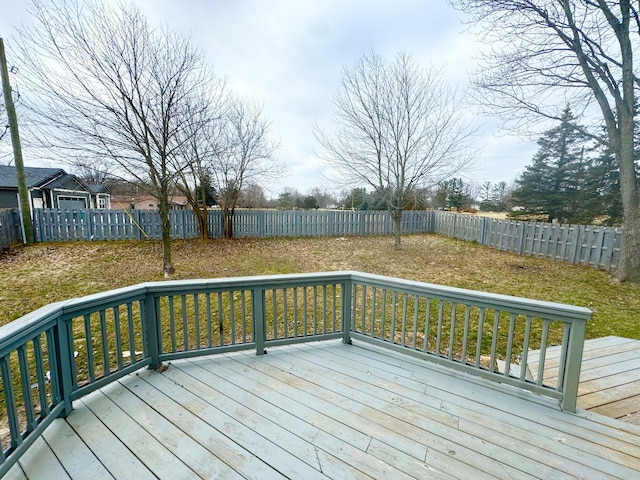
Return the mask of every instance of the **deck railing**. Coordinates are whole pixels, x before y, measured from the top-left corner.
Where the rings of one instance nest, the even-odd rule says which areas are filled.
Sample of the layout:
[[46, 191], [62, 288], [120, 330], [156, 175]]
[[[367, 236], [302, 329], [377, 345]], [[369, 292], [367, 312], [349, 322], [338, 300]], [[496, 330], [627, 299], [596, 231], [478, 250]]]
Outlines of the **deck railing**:
[[[564, 410], [575, 412], [577, 389], [586, 323], [592, 312], [584, 308], [439, 286], [355, 272], [340, 272], [147, 283], [48, 305], [0, 328], [0, 351], [2, 452], [0, 459], [1, 477], [55, 418], [70, 414], [73, 401], [142, 367], [159, 368], [163, 362], [186, 357], [254, 348], [260, 356], [271, 346], [338, 338], [349, 344], [354, 339], [373, 343], [557, 399]], [[561, 360], [554, 359], [553, 383], [547, 384], [544, 377], [546, 347], [561, 343]], [[536, 371], [541, 373], [534, 378], [528, 374], [527, 352], [536, 349]]]

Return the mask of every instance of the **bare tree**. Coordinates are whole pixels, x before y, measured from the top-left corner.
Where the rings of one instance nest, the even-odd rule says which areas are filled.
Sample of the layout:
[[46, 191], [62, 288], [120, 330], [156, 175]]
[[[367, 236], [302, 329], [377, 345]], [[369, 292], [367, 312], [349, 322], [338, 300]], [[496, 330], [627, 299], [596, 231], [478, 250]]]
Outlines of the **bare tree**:
[[326, 161], [344, 175], [345, 183], [352, 185], [369, 185], [384, 198], [394, 223], [396, 249], [401, 247], [401, 227], [402, 213], [411, 200], [413, 193], [419, 185], [429, 181], [434, 184], [458, 172], [474, 160], [474, 152], [471, 147], [474, 135], [464, 114], [459, 96], [443, 82], [441, 71], [419, 67], [408, 54], [400, 53], [390, 62], [373, 53], [369, 53], [360, 58], [353, 67], [344, 69], [334, 104], [335, 133], [330, 136], [316, 128], [316, 137], [324, 148]]
[[213, 166], [221, 152], [226, 147], [226, 124], [229, 113], [230, 101], [225, 82], [220, 79], [210, 82], [206, 91], [189, 101], [187, 107], [190, 117], [190, 121], [181, 132], [180, 147], [173, 152], [173, 163], [176, 174], [176, 187], [187, 199], [195, 214], [201, 239], [209, 239], [208, 218], [207, 189], [210, 185]]
[[218, 203], [222, 209], [224, 222], [224, 238], [233, 238], [234, 215], [240, 194], [247, 183], [261, 183], [274, 177], [282, 171], [282, 167], [276, 162], [272, 158], [277, 146], [268, 136], [269, 122], [263, 117], [262, 110], [259, 106], [236, 99], [232, 104], [225, 122], [225, 129], [223, 135], [223, 147], [217, 152], [215, 160], [211, 167], [212, 178], [218, 197]]
[[263, 188], [258, 184], [254, 182], [247, 182], [242, 189], [240, 193], [240, 197], [238, 201], [238, 206], [246, 208], [264, 208], [267, 203], [267, 200]]
[[[485, 39], [494, 46], [485, 57], [475, 81], [481, 103], [492, 113], [499, 112], [507, 121], [506, 126], [518, 129], [531, 128], [532, 123], [541, 119], [560, 119], [562, 111], [568, 103], [577, 114], [594, 114], [595, 127], [604, 122], [607, 133], [607, 144], [614, 154], [619, 171], [624, 215], [624, 241], [617, 273], [622, 280], [640, 282], [640, 174], [634, 160], [634, 121], [636, 114], [636, 101], [640, 80], [634, 64], [634, 53], [640, 46], [640, 4], [626, 0], [617, 1], [599, 0], [450, 0], [453, 5], [469, 13], [471, 22], [480, 27]], [[600, 139], [594, 129], [591, 138]]]
[[168, 275], [174, 272], [171, 257], [169, 210], [169, 197], [173, 187], [174, 173], [170, 160], [181, 139], [180, 132], [188, 127], [191, 121], [185, 103], [187, 99], [202, 92], [210, 78], [201, 53], [185, 38], [166, 29], [152, 29], [138, 9], [129, 4], [112, 7], [97, 1], [55, 0], [45, 3], [33, 0], [30, 8], [34, 19], [33, 26], [20, 32], [19, 56], [25, 102], [36, 115], [31, 126], [32, 138], [47, 140], [51, 151], [68, 160], [87, 157], [108, 160], [118, 167], [121, 176], [131, 176], [140, 184], [149, 186], [151, 194], [158, 199], [162, 230], [163, 258], [163, 272]]

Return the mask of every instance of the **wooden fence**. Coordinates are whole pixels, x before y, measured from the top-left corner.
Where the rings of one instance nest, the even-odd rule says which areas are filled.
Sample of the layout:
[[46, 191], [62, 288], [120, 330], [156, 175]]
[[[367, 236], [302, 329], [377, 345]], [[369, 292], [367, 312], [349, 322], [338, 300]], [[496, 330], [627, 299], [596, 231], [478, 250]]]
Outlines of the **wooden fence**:
[[564, 261], [574, 264], [589, 265], [610, 271], [615, 269], [618, 263], [623, 239], [623, 229], [618, 227], [610, 227], [591, 225], [576, 225], [536, 222], [526, 222], [444, 212], [433, 212], [434, 218], [432, 232], [452, 237], [476, 242], [494, 248], [522, 255], [546, 258], [558, 261]]
[[17, 243], [21, 243], [23, 241], [22, 232], [18, 209], [5, 209], [0, 211], [0, 250]]
[[[402, 233], [436, 233], [455, 238], [475, 242], [494, 248], [514, 253], [591, 266], [611, 271], [618, 265], [623, 238], [622, 228], [587, 225], [575, 225], [495, 219], [480, 216], [436, 211], [406, 211], [403, 216]], [[387, 211], [298, 211], [238, 210], [235, 215], [234, 237], [249, 238], [317, 236], [386, 235], [393, 233], [393, 223]], [[157, 211], [137, 210], [77, 210], [35, 209], [34, 228], [36, 241], [41, 242], [84, 240], [132, 240], [161, 238], [160, 218]], [[177, 210], [170, 213], [172, 237], [179, 240], [198, 237], [197, 221], [191, 210]], [[18, 213], [8, 210], [0, 214], [0, 248], [21, 241]], [[209, 234], [211, 238], [222, 238], [222, 211], [212, 209], [209, 213]]]

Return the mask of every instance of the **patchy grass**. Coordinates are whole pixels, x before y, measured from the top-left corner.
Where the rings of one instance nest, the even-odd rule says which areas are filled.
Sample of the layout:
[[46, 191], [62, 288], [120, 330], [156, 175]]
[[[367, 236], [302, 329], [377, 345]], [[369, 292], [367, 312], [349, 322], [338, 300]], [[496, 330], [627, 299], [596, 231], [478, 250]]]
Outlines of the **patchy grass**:
[[[264, 239], [197, 241], [175, 241], [173, 249], [173, 259], [177, 271], [173, 279], [202, 278], [344, 270], [356, 270], [414, 280], [584, 306], [594, 310], [594, 318], [588, 325], [587, 334], [589, 338], [611, 335], [640, 339], [640, 285], [619, 284], [607, 273], [591, 268], [514, 255], [471, 243], [432, 235], [412, 235], [403, 238], [403, 249], [395, 252], [391, 237]], [[161, 247], [157, 241], [41, 244], [8, 249], [0, 257], [0, 324], [7, 323], [47, 303], [143, 282], [161, 280]]]

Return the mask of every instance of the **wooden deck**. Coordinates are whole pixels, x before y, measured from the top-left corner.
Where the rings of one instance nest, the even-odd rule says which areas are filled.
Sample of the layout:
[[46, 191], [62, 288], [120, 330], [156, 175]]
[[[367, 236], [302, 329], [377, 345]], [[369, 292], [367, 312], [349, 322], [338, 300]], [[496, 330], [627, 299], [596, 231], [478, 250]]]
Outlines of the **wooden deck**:
[[640, 428], [582, 410], [577, 415], [560, 412], [556, 404], [515, 388], [508, 389], [409, 357], [369, 347], [331, 341], [270, 349], [268, 355], [258, 357], [252, 352], [228, 354], [176, 361], [161, 373], [143, 369], [80, 400], [67, 420], [57, 419], [5, 478], [17, 479], [108, 478], [130, 479], [163, 478], [348, 479], [352, 478], [489, 479], [640, 478]]
[[[577, 403], [578, 407], [640, 426], [640, 341], [636, 340], [613, 336], [586, 340], [584, 349]], [[555, 381], [560, 348], [552, 347], [547, 350], [544, 376], [545, 380]], [[537, 358], [537, 352], [532, 352], [529, 356], [529, 362], [535, 362]]]

